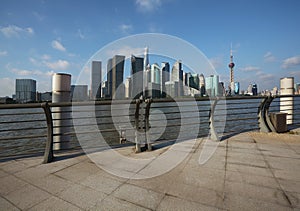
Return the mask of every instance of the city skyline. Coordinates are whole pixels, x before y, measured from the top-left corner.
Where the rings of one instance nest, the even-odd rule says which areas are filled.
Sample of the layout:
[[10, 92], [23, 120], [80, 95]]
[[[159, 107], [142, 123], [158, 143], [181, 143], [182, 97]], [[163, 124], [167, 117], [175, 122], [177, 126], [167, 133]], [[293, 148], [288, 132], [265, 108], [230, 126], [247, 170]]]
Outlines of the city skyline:
[[[272, 5], [269, 1], [191, 1], [183, 2], [176, 0], [165, 1], [157, 0], [127, 0], [119, 2], [78, 1], [75, 6], [71, 1], [33, 1], [19, 2], [13, 1], [3, 1], [0, 11], [0, 96], [10, 96], [14, 93], [15, 79], [20, 78], [31, 78], [38, 81], [37, 90], [43, 92], [51, 90], [51, 74], [59, 72], [64, 72], [72, 74], [72, 84], [74, 84], [84, 65], [93, 54], [107, 44], [125, 36], [148, 32], [169, 34], [187, 41], [202, 51], [214, 66], [222, 81], [226, 84], [229, 82], [229, 72], [228, 68], [230, 45], [232, 43], [235, 64], [234, 79], [241, 83], [241, 90], [247, 90], [248, 85], [254, 82], [259, 85], [258, 90], [271, 89], [275, 86], [279, 87], [280, 78], [287, 77], [294, 77], [296, 82], [300, 82], [300, 44], [298, 40], [300, 35], [299, 23], [300, 17], [298, 10], [300, 2], [295, 0], [287, 1], [272, 1]], [[130, 47], [125, 48], [119, 50], [130, 51]]]

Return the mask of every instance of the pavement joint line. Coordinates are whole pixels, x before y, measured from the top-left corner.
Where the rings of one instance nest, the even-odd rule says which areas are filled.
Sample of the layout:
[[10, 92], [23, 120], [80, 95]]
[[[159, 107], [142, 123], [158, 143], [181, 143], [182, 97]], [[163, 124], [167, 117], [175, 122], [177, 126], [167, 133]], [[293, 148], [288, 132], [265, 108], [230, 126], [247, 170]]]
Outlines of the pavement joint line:
[[11, 201], [4, 196], [1, 196], [2, 198], [11, 204], [16, 207], [20, 210], [22, 209], [19, 207]]
[[223, 189], [222, 201], [223, 207], [221, 208], [225, 209], [226, 208], [225, 203], [226, 194], [225, 193], [226, 182], [227, 172], [227, 166], [228, 160], [227, 162], [228, 156], [228, 143], [229, 139], [225, 140], [226, 142], [225, 147], [226, 145], [225, 152], [225, 162], [224, 166], [225, 164], [224, 168], [225, 166], [224, 171], [225, 171], [224, 174]]
[[[256, 143], [256, 147], [259, 152], [260, 152], [263, 157], [266, 164], [269, 170], [274, 178], [276, 182], [280, 188], [280, 190], [283, 194], [284, 198], [286, 199], [289, 204], [290, 208], [294, 209], [295, 208], [292, 203], [283, 187], [282, 186], [279, 182], [277, 177], [275, 175], [273, 169], [270, 164], [267, 160], [265, 155], [264, 154], [258, 146]], [[251, 138], [255, 140], [255, 138]]]

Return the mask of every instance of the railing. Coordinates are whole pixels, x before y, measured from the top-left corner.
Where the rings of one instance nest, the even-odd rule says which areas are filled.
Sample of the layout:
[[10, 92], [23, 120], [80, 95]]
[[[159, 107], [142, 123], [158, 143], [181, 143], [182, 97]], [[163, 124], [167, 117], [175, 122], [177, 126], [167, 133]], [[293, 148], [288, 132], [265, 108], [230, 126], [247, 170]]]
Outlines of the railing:
[[237, 133], [250, 130], [259, 130], [263, 132], [274, 132], [275, 130], [270, 121], [269, 112], [280, 112], [280, 103], [292, 103], [292, 107], [281, 108], [281, 112], [287, 112], [291, 128], [300, 126], [300, 95], [291, 95], [287, 96], [267, 97], [252, 97], [210, 98], [155, 99], [143, 101], [139, 100], [133, 101], [126, 100], [114, 101], [101, 101], [91, 102], [16, 104], [0, 105], [0, 160], [12, 157], [20, 157], [44, 154], [43, 163], [52, 162], [53, 154], [59, 151], [57, 145], [66, 142], [67, 149], [78, 149], [85, 146], [97, 149], [104, 144], [100, 141], [95, 143], [101, 133], [101, 139], [111, 146], [120, 146], [120, 141], [136, 145], [136, 151], [150, 150], [161, 142], [191, 139], [199, 137], [208, 137], [214, 140], [220, 140], [224, 137]]

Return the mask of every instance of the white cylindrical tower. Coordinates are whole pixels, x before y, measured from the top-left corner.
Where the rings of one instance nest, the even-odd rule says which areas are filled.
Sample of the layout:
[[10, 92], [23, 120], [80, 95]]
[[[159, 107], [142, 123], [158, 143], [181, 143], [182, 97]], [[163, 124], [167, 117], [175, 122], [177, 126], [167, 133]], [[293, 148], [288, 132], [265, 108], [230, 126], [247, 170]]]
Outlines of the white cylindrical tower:
[[[293, 124], [293, 97], [281, 97], [280, 100], [280, 112], [287, 113], [287, 124]], [[280, 95], [293, 95], [294, 93], [294, 78], [292, 77], [288, 77], [284, 78], [281, 78], [280, 81]]]
[[[65, 149], [69, 149], [70, 145], [71, 136], [65, 134], [71, 132], [71, 126], [72, 122], [71, 117], [71, 107], [52, 107], [53, 117], [53, 133], [58, 135], [53, 137], [54, 143], [54, 150]], [[63, 73], [55, 73], [52, 78], [52, 103], [68, 102], [72, 101], [71, 100], [71, 75]]]

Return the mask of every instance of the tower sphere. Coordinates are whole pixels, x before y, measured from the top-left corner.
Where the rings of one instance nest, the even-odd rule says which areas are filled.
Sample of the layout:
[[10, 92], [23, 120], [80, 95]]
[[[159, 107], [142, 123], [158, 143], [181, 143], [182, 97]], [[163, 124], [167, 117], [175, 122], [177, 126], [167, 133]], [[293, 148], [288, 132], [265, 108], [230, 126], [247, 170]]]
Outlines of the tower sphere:
[[231, 63], [230, 62], [228, 66], [230, 67], [228, 68], [232, 68], [236, 65], [232, 62]]

